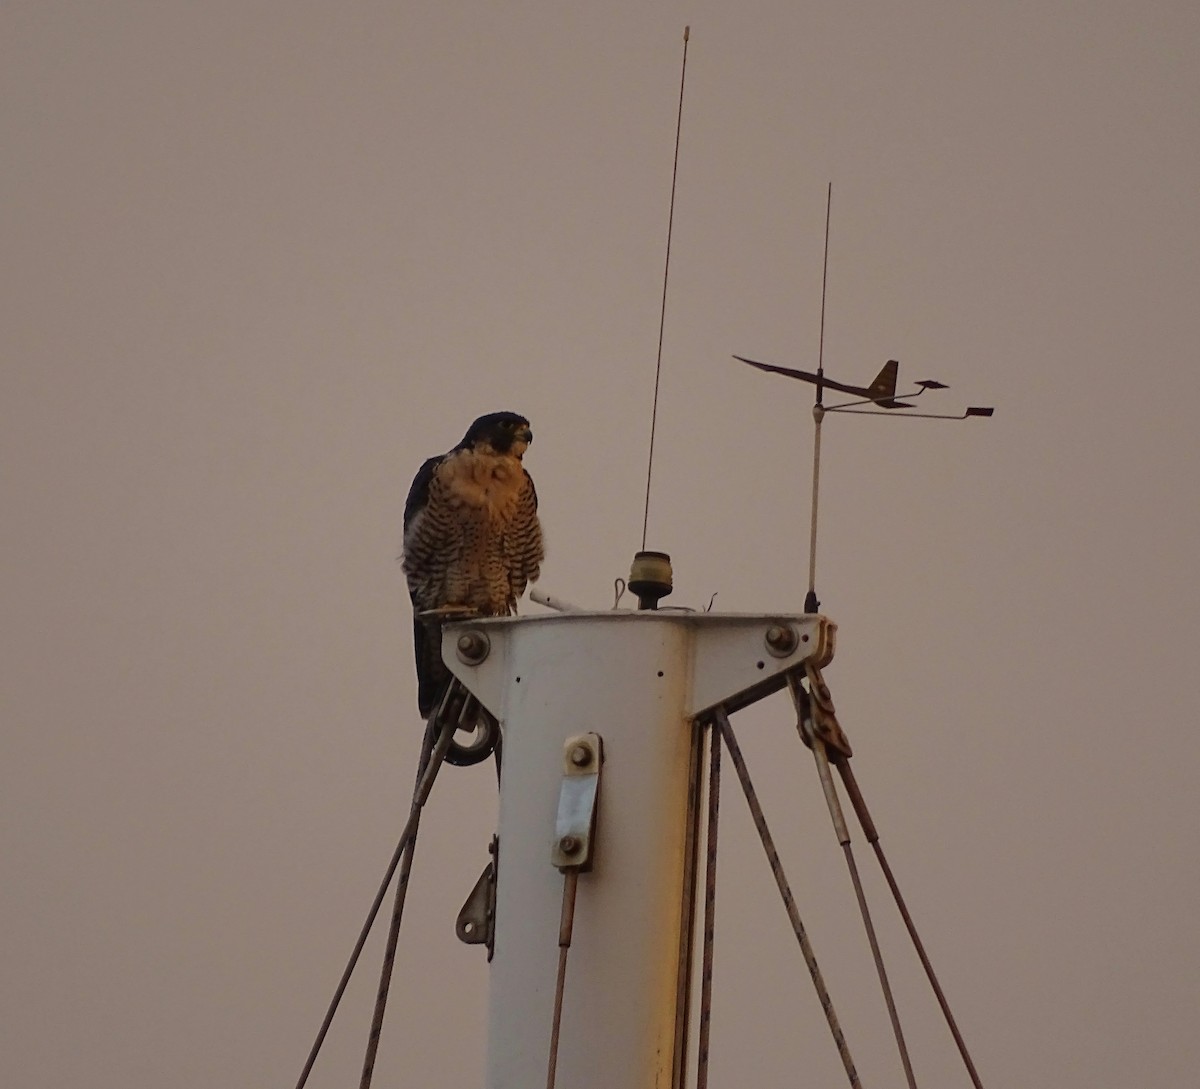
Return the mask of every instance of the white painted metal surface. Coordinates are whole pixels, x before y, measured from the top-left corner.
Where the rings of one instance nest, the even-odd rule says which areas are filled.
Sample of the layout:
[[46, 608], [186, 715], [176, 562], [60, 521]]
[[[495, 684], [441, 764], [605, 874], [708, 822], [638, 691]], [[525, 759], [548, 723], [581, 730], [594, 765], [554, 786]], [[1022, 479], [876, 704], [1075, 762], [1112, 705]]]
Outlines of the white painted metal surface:
[[[736, 703], [751, 702], [782, 681], [781, 674], [811, 655], [828, 660], [836, 626], [821, 617], [647, 612], [569, 613], [463, 622], [445, 627], [442, 652], [450, 668], [502, 723], [503, 741], [495, 943], [490, 982], [487, 1089], [526, 1089], [545, 1084], [554, 995], [563, 876], [550, 862], [566, 738], [589, 731], [601, 735], [605, 751], [593, 870], [579, 877], [574, 933], [567, 970], [557, 1082], [564, 1089], [669, 1089], [674, 1065], [677, 970], [684, 878], [689, 749], [692, 715], [743, 693]], [[479, 665], [465, 665], [456, 655], [457, 638], [467, 630], [485, 631], [491, 650]], [[796, 650], [783, 658], [769, 651], [765, 633], [782, 624], [796, 632]]]

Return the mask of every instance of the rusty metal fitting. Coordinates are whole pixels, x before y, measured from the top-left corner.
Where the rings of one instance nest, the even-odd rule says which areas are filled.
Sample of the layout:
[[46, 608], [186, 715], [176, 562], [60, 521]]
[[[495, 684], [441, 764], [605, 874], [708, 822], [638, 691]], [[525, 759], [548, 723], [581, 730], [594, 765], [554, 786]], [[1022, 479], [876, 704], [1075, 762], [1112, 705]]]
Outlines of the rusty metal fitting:
[[587, 767], [592, 762], [592, 752], [590, 748], [582, 743], [574, 747], [570, 754], [571, 763], [576, 767], [581, 768]]
[[573, 855], [579, 852], [582, 845], [579, 839], [573, 835], [564, 835], [559, 842], [559, 847], [564, 855]]

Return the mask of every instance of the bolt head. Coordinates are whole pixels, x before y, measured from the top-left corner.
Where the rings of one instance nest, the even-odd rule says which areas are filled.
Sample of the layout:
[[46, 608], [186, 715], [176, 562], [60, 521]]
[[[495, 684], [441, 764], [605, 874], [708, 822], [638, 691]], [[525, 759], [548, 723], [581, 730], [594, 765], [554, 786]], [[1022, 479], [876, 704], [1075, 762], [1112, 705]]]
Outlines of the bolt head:
[[574, 746], [570, 754], [570, 761], [576, 767], [583, 768], [588, 766], [592, 760], [592, 754], [590, 748], [582, 744]]
[[468, 631], [459, 636], [456, 644], [458, 656], [464, 663], [473, 665], [482, 662], [487, 656], [490, 650], [490, 644], [486, 635], [478, 631]]
[[576, 836], [568, 834], [562, 837], [559, 842], [560, 849], [564, 854], [569, 855], [577, 853], [581, 847], [580, 841]]
[[785, 625], [774, 625], [766, 631], [765, 642], [770, 652], [776, 657], [786, 657], [794, 652], [798, 644], [797, 634], [791, 626]]

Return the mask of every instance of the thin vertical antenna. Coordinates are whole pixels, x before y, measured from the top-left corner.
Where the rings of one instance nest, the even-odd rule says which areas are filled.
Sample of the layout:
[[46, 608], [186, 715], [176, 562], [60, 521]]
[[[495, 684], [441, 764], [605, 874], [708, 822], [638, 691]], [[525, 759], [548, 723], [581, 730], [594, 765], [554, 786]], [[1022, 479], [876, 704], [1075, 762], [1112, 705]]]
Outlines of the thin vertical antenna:
[[815, 583], [820, 468], [821, 431], [824, 414], [823, 401], [823, 354], [831, 209], [832, 183], [828, 182], [824, 247], [817, 379], [816, 384], [816, 398], [813, 410], [814, 424], [814, 447], [812, 492], [810, 526], [810, 548], [808, 590], [805, 601], [805, 613], [816, 614], [821, 606], [816, 596]]
[[683, 38], [683, 51], [672, 180], [670, 199], [665, 261], [654, 391], [648, 462], [642, 541], [642, 551], [646, 546], [658, 399], [661, 371], [671, 244], [682, 117], [683, 100], [690, 27], [685, 26]]
[[825, 229], [821, 305], [820, 314], [819, 348], [818, 363], [818, 379], [816, 385], [816, 402], [819, 406], [823, 401], [823, 352], [825, 325], [827, 280], [829, 245], [831, 213], [832, 182], [827, 183], [827, 205]]

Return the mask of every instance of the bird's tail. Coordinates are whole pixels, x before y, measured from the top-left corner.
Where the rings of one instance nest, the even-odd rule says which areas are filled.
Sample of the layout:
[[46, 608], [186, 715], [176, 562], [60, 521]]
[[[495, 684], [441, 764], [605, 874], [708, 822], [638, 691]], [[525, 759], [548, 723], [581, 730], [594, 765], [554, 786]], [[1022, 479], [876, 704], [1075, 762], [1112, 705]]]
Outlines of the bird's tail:
[[441, 634], [440, 625], [414, 618], [414, 640], [416, 667], [418, 682], [418, 704], [421, 717], [426, 719], [435, 709], [451, 679], [451, 674], [443, 662], [441, 654]]

